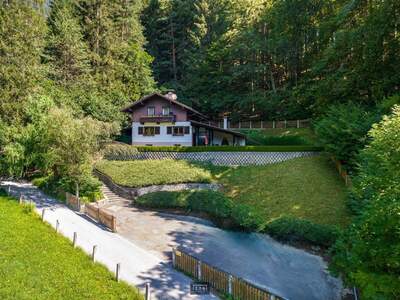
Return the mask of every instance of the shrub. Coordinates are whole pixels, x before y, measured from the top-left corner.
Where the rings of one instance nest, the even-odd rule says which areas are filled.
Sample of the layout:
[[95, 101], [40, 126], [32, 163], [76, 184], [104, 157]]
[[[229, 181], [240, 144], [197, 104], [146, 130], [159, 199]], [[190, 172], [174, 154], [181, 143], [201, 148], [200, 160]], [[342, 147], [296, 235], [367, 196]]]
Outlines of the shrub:
[[339, 232], [337, 228], [333, 226], [316, 224], [306, 220], [286, 216], [277, 219], [267, 224], [266, 229], [266, 233], [278, 240], [286, 242], [304, 242], [326, 247], [330, 247], [337, 239]]
[[133, 146], [125, 144], [118, 143], [114, 143], [112, 144], [108, 144], [103, 151], [104, 158], [107, 159], [112, 159], [116, 157], [119, 159], [129, 159], [134, 155], [138, 154], [139, 152], [137, 148]]
[[271, 145], [269, 146], [195, 146], [191, 147], [175, 146], [130, 146], [130, 147], [135, 148], [140, 152], [286, 152], [309, 151], [321, 151], [323, 148], [309, 145], [277, 145], [273, 146]]
[[232, 217], [237, 224], [246, 229], [252, 231], [262, 231], [265, 226], [265, 220], [255, 207], [250, 206], [245, 204], [238, 204], [233, 207], [232, 213]]
[[223, 194], [219, 192], [211, 191], [203, 190], [205, 191], [194, 191], [188, 194], [187, 202], [188, 208], [195, 211], [206, 212], [210, 214], [215, 217], [222, 218], [226, 218], [230, 217], [232, 211], [233, 203], [231, 199], [227, 197]]
[[252, 130], [246, 132], [246, 136], [248, 141], [247, 145], [310, 145], [310, 144], [306, 139], [301, 136], [291, 135], [274, 136], [268, 135], [259, 130]]
[[158, 192], [146, 194], [139, 197], [134, 202], [140, 206], [155, 208], [188, 208], [188, 203], [187, 198], [189, 193], [191, 193], [187, 191], [183, 192], [172, 192], [162, 191]]
[[330, 107], [326, 115], [315, 123], [315, 131], [321, 144], [323, 145], [326, 151], [332, 154], [338, 159], [353, 169], [356, 164], [355, 159], [360, 150], [363, 148], [367, 141], [367, 134], [373, 123], [375, 123], [379, 118], [379, 114], [376, 112], [371, 112], [366, 110], [362, 107], [354, 104], [342, 104]]

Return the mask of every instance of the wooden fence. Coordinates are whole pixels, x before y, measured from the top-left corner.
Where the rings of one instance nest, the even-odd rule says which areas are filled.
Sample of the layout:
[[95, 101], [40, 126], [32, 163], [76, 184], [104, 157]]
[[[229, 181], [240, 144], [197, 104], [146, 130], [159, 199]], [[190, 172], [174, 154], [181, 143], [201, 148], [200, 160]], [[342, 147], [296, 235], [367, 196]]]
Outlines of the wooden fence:
[[116, 218], [115, 216], [100, 208], [94, 204], [86, 203], [85, 206], [85, 212], [88, 216], [97, 221], [103, 224], [115, 233], [117, 230], [116, 222]]
[[287, 300], [287, 299], [277, 295], [263, 288], [254, 285], [242, 279], [220, 270], [217, 268], [209, 265], [186, 253], [181, 250], [173, 249], [173, 267], [187, 274], [200, 282], [208, 283], [210, 287], [223, 294], [230, 295], [233, 299], [244, 300]]
[[[311, 124], [311, 119], [305, 119], [301, 120], [294, 120], [272, 121], [250, 120], [232, 121], [228, 121], [228, 129], [262, 129], [285, 128], [309, 128]], [[211, 121], [210, 124], [211, 125], [223, 128], [223, 121]]]
[[337, 169], [339, 174], [343, 179], [345, 183], [346, 186], [350, 187], [352, 186], [352, 182], [350, 177], [347, 172], [347, 171], [343, 166], [341, 162], [334, 157], [332, 156], [331, 158], [334, 163], [335, 163], [336, 169]]
[[65, 193], [66, 200], [66, 204], [71, 208], [77, 211], [82, 211], [82, 208], [81, 203], [79, 197], [77, 197], [74, 195], [68, 192]]

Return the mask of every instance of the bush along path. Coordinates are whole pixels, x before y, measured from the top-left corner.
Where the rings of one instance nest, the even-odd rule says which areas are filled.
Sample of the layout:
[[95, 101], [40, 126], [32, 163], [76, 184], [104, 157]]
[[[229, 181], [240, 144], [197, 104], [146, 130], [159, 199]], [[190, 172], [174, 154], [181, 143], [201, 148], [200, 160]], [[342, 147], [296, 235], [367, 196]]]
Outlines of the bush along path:
[[182, 274], [174, 270], [169, 262], [161, 259], [156, 256], [151, 254], [122, 237], [99, 226], [91, 220], [72, 211], [52, 198], [48, 197], [35, 187], [28, 183], [23, 183], [4, 181], [0, 186], [8, 190], [9, 186], [11, 194], [17, 198], [22, 194], [26, 199], [31, 199], [36, 206], [37, 211], [41, 216], [44, 209], [44, 220], [50, 224], [54, 228], [58, 227], [59, 232], [66, 237], [73, 240], [75, 231], [77, 234], [75, 243], [77, 247], [81, 248], [86, 253], [91, 254], [93, 250], [93, 245], [97, 245], [96, 256], [96, 261], [106, 266], [110, 271], [115, 272], [117, 263], [120, 265], [119, 279], [139, 287], [143, 290], [146, 283], [150, 281], [151, 289], [152, 299], [177, 299], [181, 300], [190, 299], [218, 299], [212, 295], [198, 296], [190, 294], [190, 286], [191, 280]]

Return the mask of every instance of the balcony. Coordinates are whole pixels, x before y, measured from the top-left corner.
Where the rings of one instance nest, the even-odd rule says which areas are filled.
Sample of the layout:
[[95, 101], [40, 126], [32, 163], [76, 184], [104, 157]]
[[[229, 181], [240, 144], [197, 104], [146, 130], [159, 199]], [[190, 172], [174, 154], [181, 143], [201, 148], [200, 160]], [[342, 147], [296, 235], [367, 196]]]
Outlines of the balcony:
[[176, 120], [176, 116], [172, 114], [168, 115], [160, 115], [146, 116], [140, 117], [140, 123], [174, 123]]

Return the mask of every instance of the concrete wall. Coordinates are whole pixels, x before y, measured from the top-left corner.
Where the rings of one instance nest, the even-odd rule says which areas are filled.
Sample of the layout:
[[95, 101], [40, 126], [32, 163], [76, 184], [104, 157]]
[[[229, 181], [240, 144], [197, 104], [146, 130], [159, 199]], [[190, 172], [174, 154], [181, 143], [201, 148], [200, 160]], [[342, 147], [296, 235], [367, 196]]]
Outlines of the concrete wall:
[[[190, 122], [176, 122], [175, 124], [145, 125], [146, 126], [154, 126], [160, 127], [160, 134], [152, 136], [144, 136], [138, 134], [138, 128], [144, 125], [138, 122], [132, 122], [132, 145], [143, 145], [164, 146], [172, 146], [176, 145], [187, 146], [192, 146], [192, 128]], [[190, 130], [189, 134], [186, 134], [182, 136], [173, 136], [172, 134], [168, 135], [167, 132], [167, 126], [189, 126]]]
[[182, 107], [175, 104], [169, 102], [162, 98], [155, 98], [144, 101], [144, 102], [143, 106], [139, 104], [138, 106], [134, 108], [134, 111], [132, 117], [133, 122], [138, 122], [140, 121], [140, 117], [147, 116], [147, 107], [155, 107], [155, 115], [161, 115], [162, 113], [162, 107], [169, 106], [172, 114], [176, 115], [176, 121], [187, 121], [187, 111], [182, 108]]

